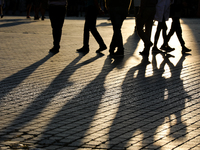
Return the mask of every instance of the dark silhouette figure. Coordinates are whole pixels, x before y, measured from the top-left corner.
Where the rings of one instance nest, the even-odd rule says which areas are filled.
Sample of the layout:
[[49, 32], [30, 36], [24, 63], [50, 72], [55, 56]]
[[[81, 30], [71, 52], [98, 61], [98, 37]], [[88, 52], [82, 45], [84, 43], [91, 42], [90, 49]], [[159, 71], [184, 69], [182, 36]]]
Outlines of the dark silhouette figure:
[[[132, 0], [123, 0], [125, 1], [119, 0], [106, 0], [106, 7], [110, 14], [111, 24], [112, 22], [113, 28], [113, 35], [111, 43], [110, 42], [110, 47], [109, 51], [111, 56], [124, 56], [124, 52], [123, 39], [121, 31], [121, 26], [122, 28], [123, 23], [127, 16], [129, 12], [130, 7]], [[115, 53], [115, 50], [117, 47], [117, 51]]]
[[102, 38], [97, 30], [96, 26], [96, 22], [98, 14], [103, 14], [103, 12], [101, 8], [98, 3], [98, 0], [86, 0], [86, 8], [85, 23], [84, 28], [83, 43], [83, 47], [79, 49], [76, 50], [79, 52], [88, 53], [89, 51], [89, 41], [90, 31], [94, 37], [99, 45], [99, 49], [95, 52], [100, 52], [107, 49], [107, 47]]
[[[168, 0], [158, 0], [158, 2], [156, 6], [156, 13], [154, 19], [155, 20], [159, 21], [158, 22], [156, 33], [154, 39], [154, 45], [152, 49], [153, 54], [154, 53], [156, 53], [163, 52], [158, 49], [157, 45], [161, 30], [162, 30], [163, 39], [165, 39], [167, 35], [167, 27], [166, 22], [169, 18], [170, 14], [170, 6], [171, 2]], [[165, 48], [172, 51], [173, 50], [174, 50], [173, 48], [169, 47], [169, 44], [168, 46], [167, 44]]]
[[26, 7], [27, 17], [26, 15], [27, 19], [30, 19], [30, 14], [33, 3], [33, 0], [26, 0]]
[[0, 0], [0, 14], [2, 19], [4, 15], [3, 14], [3, 10], [4, 0]]
[[192, 50], [190, 49], [189, 49], [185, 46], [185, 42], [182, 36], [182, 30], [180, 22], [180, 18], [182, 13], [183, 3], [184, 5], [183, 0], [174, 0], [174, 2], [171, 6], [170, 14], [172, 18], [172, 21], [171, 28], [167, 36], [164, 40], [164, 42], [162, 46], [161, 45], [161, 49], [168, 51], [169, 51], [168, 47], [168, 43], [173, 34], [176, 33], [177, 36], [182, 47], [182, 52], [183, 54], [187, 52], [189, 52]]
[[67, 6], [66, 0], [57, 1], [55, 0], [50, 0], [49, 3], [49, 15], [51, 23], [52, 28], [53, 40], [53, 48], [52, 48], [48, 51], [55, 54], [59, 52], [60, 46], [61, 37], [62, 33], [62, 29], [66, 13], [66, 4]]
[[[150, 47], [154, 44], [151, 41], [151, 33], [152, 29], [153, 21], [156, 11], [156, 5], [158, 0], [141, 0], [141, 3], [139, 12], [136, 18], [136, 26], [138, 34], [144, 43], [144, 50], [139, 54], [144, 55], [148, 56], [149, 55]], [[145, 30], [144, 28], [145, 26]]]

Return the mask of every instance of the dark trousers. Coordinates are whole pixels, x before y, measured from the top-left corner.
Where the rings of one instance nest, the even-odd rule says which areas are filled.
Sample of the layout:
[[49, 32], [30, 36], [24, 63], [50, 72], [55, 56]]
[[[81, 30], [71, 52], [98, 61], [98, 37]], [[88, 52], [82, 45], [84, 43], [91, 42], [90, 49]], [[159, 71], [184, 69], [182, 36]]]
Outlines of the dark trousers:
[[110, 13], [110, 17], [113, 28], [113, 35], [112, 40], [110, 46], [110, 51], [111, 53], [114, 52], [114, 51], [117, 46], [119, 51], [123, 51], [124, 50], [123, 45], [123, 39], [121, 31], [121, 28], [126, 17], [127, 16], [123, 14], [119, 14], [112, 12], [114, 13]]
[[[141, 13], [141, 16], [138, 16], [136, 19], [136, 25], [138, 34], [143, 41], [145, 45], [145, 46], [150, 44], [151, 42], [150, 37], [151, 39], [151, 34], [153, 22], [154, 17], [156, 10], [156, 8], [154, 7], [147, 7], [143, 10], [145, 11]], [[145, 30], [143, 29], [145, 26]]]
[[53, 43], [54, 47], [60, 47], [60, 42], [62, 33], [62, 29], [63, 25], [66, 12], [66, 7], [64, 6], [51, 6], [53, 5], [49, 6], [49, 15], [51, 23], [52, 29], [53, 39]]
[[169, 41], [172, 35], [176, 32], [178, 38], [181, 45], [182, 46], [186, 45], [185, 44], [185, 43], [182, 37], [182, 30], [180, 22], [180, 18], [178, 17], [172, 17], [172, 23], [171, 28], [165, 40], [164, 41], [164, 45], [168, 45], [167, 44]]
[[154, 40], [154, 46], [157, 46], [158, 40], [160, 35], [161, 29], [162, 31], [163, 39], [166, 39], [167, 34], [166, 36], [167, 28], [167, 27], [164, 16], [162, 22], [158, 22], [157, 28]]
[[94, 7], [88, 7], [86, 11], [85, 21], [84, 30], [84, 35], [83, 44], [85, 47], [89, 47], [89, 38], [90, 32], [91, 32], [98, 44], [101, 46], [105, 45], [103, 40], [98, 31], [97, 30], [96, 26], [96, 22], [98, 14], [98, 10]]

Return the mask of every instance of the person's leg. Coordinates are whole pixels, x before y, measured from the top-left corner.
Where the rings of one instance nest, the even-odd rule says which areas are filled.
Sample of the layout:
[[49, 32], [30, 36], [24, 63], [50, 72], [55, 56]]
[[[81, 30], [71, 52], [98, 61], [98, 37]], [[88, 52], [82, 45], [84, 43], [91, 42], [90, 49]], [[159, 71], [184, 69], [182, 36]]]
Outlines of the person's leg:
[[67, 9], [63, 6], [50, 6], [49, 9], [49, 15], [51, 23], [52, 28], [53, 40], [54, 42], [53, 43], [54, 47], [53, 48], [59, 51], [60, 46], [60, 42], [62, 33], [62, 29], [64, 21], [66, 10]]
[[103, 40], [96, 27], [96, 22], [98, 14], [98, 11], [95, 9], [93, 7], [90, 13], [91, 15], [90, 14], [90, 19], [89, 28], [92, 34], [99, 45], [99, 47], [100, 47], [98, 51], [105, 50], [107, 48]]
[[175, 31], [176, 33], [180, 43], [182, 47], [186, 44], [185, 43], [182, 36], [182, 29], [180, 23], [180, 21], [178, 17], [177, 17], [173, 19], [175, 20], [174, 21]]
[[[156, 11], [155, 7], [147, 7], [142, 14], [141, 18], [137, 18], [136, 22], [137, 30], [138, 34], [143, 41], [144, 43], [144, 50], [139, 54], [145, 55], [149, 55], [149, 52], [150, 48], [153, 44], [150, 39], [151, 35], [152, 28], [154, 16]], [[145, 27], [145, 32], [143, 29], [144, 25]]]
[[1, 4], [0, 6], [0, 13], [2, 19], [3, 17], [3, 9]]
[[84, 25], [83, 38], [83, 47], [79, 49], [77, 49], [78, 52], [82, 52], [87, 53], [89, 52], [89, 40], [90, 32], [89, 34], [90, 28], [90, 15], [88, 9], [86, 10], [85, 21]]
[[175, 18], [176, 30], [175, 30], [180, 43], [182, 47], [182, 53], [190, 52], [191, 50], [192, 49], [188, 49], [185, 45], [185, 43], [182, 36], [182, 30], [180, 22], [180, 19], [179, 18]]
[[158, 22], [156, 33], [154, 39], [154, 48], [157, 48], [157, 45], [160, 34], [162, 27], [162, 22]]
[[160, 49], [167, 51], [171, 51], [175, 49], [173, 48], [171, 48], [168, 44], [169, 41], [172, 36], [176, 30], [176, 22], [174, 18], [175, 17], [172, 17], [172, 21], [171, 28], [168, 34], [169, 35], [166, 35], [165, 39], [164, 37], [164, 42]]
[[113, 54], [114, 54], [114, 51], [117, 46], [118, 48], [118, 50], [116, 51], [123, 53], [124, 51], [123, 43], [123, 39], [122, 35], [121, 30], [122, 25], [125, 18], [125, 16], [117, 14], [113, 14], [115, 13], [111, 14], [110, 15], [111, 20], [113, 27], [113, 35], [112, 40], [110, 46], [110, 53]]

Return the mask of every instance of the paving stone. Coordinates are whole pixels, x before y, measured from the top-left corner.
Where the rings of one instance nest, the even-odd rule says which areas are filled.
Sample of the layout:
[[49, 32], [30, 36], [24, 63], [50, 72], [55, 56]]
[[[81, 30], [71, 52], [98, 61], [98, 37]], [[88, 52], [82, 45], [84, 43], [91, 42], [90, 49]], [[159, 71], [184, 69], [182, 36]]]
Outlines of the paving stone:
[[[143, 48], [143, 43], [134, 30], [135, 21], [133, 17], [127, 18], [124, 22], [122, 29], [125, 51], [125, 55], [123, 59], [117, 58], [110, 58], [108, 50], [103, 51], [102, 54], [96, 54], [95, 50], [99, 47], [92, 35], [90, 38], [90, 52], [85, 55], [76, 53], [76, 49], [82, 47], [84, 21], [84, 17], [67, 17], [64, 24], [60, 52], [54, 55], [47, 53], [52, 46], [52, 31], [49, 18], [48, 17], [43, 21], [26, 20], [24, 16], [5, 16], [0, 23], [0, 50], [1, 54], [0, 59], [0, 137], [0, 149], [7, 149], [9, 145], [16, 144], [29, 145], [29, 149], [50, 149], [66, 150], [75, 149], [80, 150], [103, 149], [121, 150], [122, 149], [153, 149], [160, 148], [164, 150], [173, 149], [199, 149], [200, 107], [200, 65], [199, 54], [200, 56], [199, 27], [200, 19], [196, 18], [185, 18], [181, 19], [181, 24], [183, 28], [183, 36], [188, 47], [192, 49], [191, 55], [186, 56], [181, 54], [181, 47], [175, 34], [170, 41], [169, 45], [176, 48], [171, 54], [176, 57], [168, 58], [160, 54], [155, 55], [150, 54], [149, 58], [150, 64], [142, 64], [142, 57], [138, 54]], [[111, 23], [107, 21], [107, 18], [102, 17], [97, 19], [97, 27], [107, 46], [109, 47], [113, 32]], [[152, 30], [152, 42], [156, 29], [156, 24]], [[162, 45], [162, 40], [160, 37], [158, 46]], [[169, 20], [166, 25], [170, 26], [171, 20]], [[165, 66], [161, 68], [162, 61]]]

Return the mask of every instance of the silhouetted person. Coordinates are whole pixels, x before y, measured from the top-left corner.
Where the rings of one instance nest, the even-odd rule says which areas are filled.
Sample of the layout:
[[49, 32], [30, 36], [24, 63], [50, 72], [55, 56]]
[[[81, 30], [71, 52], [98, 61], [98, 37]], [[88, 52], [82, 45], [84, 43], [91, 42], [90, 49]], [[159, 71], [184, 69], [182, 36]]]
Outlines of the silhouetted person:
[[45, 14], [48, 2], [48, 0], [41, 0], [40, 7], [41, 17], [42, 15], [41, 20], [43, 20], [45, 19]]
[[53, 40], [53, 48], [52, 48], [48, 51], [54, 53], [54, 54], [59, 52], [60, 46], [60, 42], [62, 33], [62, 29], [66, 12], [67, 1], [65, 0], [58, 0], [60, 1], [54, 0], [49, 0], [49, 15], [51, 23], [52, 28]]
[[2, 19], [3, 17], [3, 8], [4, 0], [0, 0], [0, 13]]
[[26, 15], [27, 19], [30, 19], [30, 14], [33, 2], [33, 0], [26, 0], [26, 5], [27, 17]]
[[89, 39], [90, 31], [94, 37], [99, 45], [99, 49], [95, 52], [100, 52], [106, 49], [107, 49], [107, 47], [104, 42], [102, 38], [97, 30], [96, 26], [96, 22], [98, 14], [102, 14], [103, 12], [98, 3], [98, 0], [86, 0], [86, 4], [85, 5], [86, 9], [85, 22], [84, 28], [83, 43], [83, 47], [79, 49], [76, 50], [79, 52], [88, 53], [89, 51]]
[[[111, 56], [124, 56], [124, 52], [123, 39], [121, 31], [121, 29], [123, 22], [126, 18], [128, 14], [132, 0], [106, 0], [106, 7], [110, 14], [110, 17], [113, 28], [113, 35], [111, 43], [110, 42], [110, 47], [109, 51]], [[117, 47], [117, 51], [115, 53], [115, 50]]]
[[[149, 53], [150, 47], [154, 44], [151, 41], [150, 36], [151, 38], [151, 33], [152, 29], [153, 21], [156, 11], [156, 5], [158, 0], [141, 0], [140, 10], [139, 11], [138, 15], [136, 19], [136, 26], [138, 34], [143, 41], [144, 43], [144, 50], [141, 52], [139, 53], [142, 55], [149, 55]], [[144, 28], [145, 26], [145, 30]]]
[[[167, 35], [167, 27], [166, 22], [169, 18], [170, 14], [170, 4], [174, 1], [172, 0], [158, 0], [158, 2], [156, 6], [156, 13], [154, 19], [154, 20], [158, 21], [157, 29], [154, 40], [154, 45], [152, 49], [153, 54], [154, 53], [156, 53], [163, 52], [158, 49], [157, 45], [161, 30], [162, 30], [163, 39], [165, 39]], [[174, 50], [174, 49], [170, 47], [167, 44], [166, 47], [167, 48], [170, 50]]]
[[174, 0], [174, 2], [171, 6], [170, 14], [172, 18], [172, 21], [171, 28], [167, 36], [164, 40], [164, 44], [162, 45], [161, 49], [168, 51], [169, 51], [168, 46], [167, 48], [168, 44], [168, 43], [173, 34], [176, 32], [176, 34], [182, 47], [182, 53], [190, 52], [191, 50], [186, 47], [185, 48], [185, 43], [182, 36], [182, 30], [180, 22], [181, 12], [182, 14], [182, 9], [184, 2], [183, 4], [183, 0]]
[[[139, 12], [141, 0], [134, 0], [134, 17], [137, 17], [138, 12]], [[135, 31], [136, 29], [136, 18], [135, 20]]]

